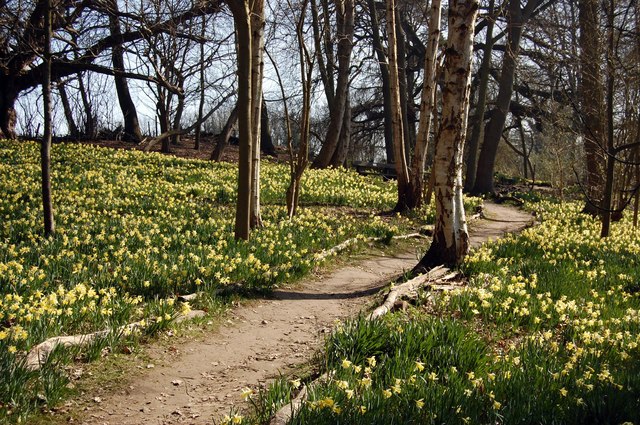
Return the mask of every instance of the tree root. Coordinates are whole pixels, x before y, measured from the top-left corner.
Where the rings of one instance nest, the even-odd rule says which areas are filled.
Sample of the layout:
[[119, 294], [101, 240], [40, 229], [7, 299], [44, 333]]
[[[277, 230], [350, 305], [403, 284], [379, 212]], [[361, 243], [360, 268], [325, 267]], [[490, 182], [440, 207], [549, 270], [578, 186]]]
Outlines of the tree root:
[[[52, 337], [42, 342], [31, 349], [27, 354], [25, 358], [25, 366], [27, 370], [32, 371], [39, 370], [46, 362], [51, 353], [59, 346], [70, 347], [80, 347], [88, 345], [98, 339], [106, 336], [112, 333], [129, 333], [143, 329], [142, 322], [138, 321], [133, 323], [127, 324], [114, 329], [106, 329], [87, 334], [67, 336], [60, 336]], [[193, 310], [185, 314], [178, 316], [173, 322], [178, 323], [188, 320], [206, 315], [205, 311], [197, 310]]]

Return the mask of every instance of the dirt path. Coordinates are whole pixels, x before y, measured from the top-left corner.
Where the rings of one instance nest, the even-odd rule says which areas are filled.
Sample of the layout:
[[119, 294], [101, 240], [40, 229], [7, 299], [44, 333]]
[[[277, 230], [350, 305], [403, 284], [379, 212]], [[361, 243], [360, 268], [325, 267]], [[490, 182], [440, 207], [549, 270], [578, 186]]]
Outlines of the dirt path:
[[[272, 298], [239, 306], [233, 310], [228, 321], [207, 341], [194, 341], [179, 347], [177, 356], [168, 352], [158, 352], [152, 360], [153, 367], [125, 386], [126, 390], [113, 394], [101, 395], [100, 402], [88, 411], [81, 423], [86, 424], [130, 425], [209, 424], [228, 412], [232, 405], [241, 405], [240, 390], [245, 387], [253, 388], [308, 361], [319, 346], [335, 320], [354, 315], [372, 301], [373, 294], [386, 285], [392, 277], [412, 267], [418, 262], [414, 253], [387, 256], [381, 254], [340, 269], [320, 278], [310, 277], [294, 288], [274, 291]], [[470, 233], [472, 245], [477, 246], [489, 238], [495, 239], [504, 233], [518, 231], [531, 222], [532, 217], [514, 208], [486, 203], [485, 214], [487, 218], [473, 222]]]

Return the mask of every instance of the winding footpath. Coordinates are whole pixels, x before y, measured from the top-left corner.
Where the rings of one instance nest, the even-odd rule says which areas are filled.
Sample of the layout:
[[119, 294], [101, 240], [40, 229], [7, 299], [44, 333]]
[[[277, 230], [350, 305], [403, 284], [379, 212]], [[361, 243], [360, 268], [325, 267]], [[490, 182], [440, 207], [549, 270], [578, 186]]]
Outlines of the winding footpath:
[[[310, 276], [292, 288], [277, 290], [268, 299], [243, 302], [228, 313], [228, 320], [215, 332], [180, 346], [163, 349], [150, 349], [151, 357], [148, 367], [141, 374], [120, 385], [122, 389], [114, 393], [107, 390], [89, 397], [74, 408], [80, 412], [80, 423], [88, 425], [136, 425], [211, 424], [229, 412], [232, 405], [242, 408], [241, 389], [247, 387], [255, 389], [281, 374], [286, 374], [310, 360], [314, 353], [321, 345], [336, 320], [352, 316], [371, 306], [374, 294], [387, 285], [390, 280], [417, 264], [416, 252], [407, 252], [391, 256], [379, 250], [376, 255], [321, 276]], [[513, 207], [485, 203], [484, 218], [474, 221], [470, 227], [471, 246], [476, 247], [489, 239], [495, 239], [508, 232], [517, 232], [531, 224], [534, 217]]]

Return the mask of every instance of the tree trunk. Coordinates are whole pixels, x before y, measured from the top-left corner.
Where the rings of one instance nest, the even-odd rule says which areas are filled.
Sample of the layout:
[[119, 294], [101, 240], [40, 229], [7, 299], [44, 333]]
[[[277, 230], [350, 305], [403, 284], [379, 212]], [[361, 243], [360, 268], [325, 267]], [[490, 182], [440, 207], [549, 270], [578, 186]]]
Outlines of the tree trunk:
[[5, 138], [13, 140], [17, 137], [15, 130], [16, 120], [15, 102], [17, 98], [18, 94], [16, 90], [12, 89], [13, 85], [12, 80], [14, 79], [9, 76], [2, 75], [2, 83], [0, 83], [0, 134]]
[[52, 201], [51, 174], [52, 117], [51, 110], [51, 65], [52, 61], [51, 48], [52, 29], [51, 16], [52, 11], [51, 4], [51, 0], [46, 0], [45, 6], [44, 19], [45, 40], [44, 51], [45, 72], [42, 87], [43, 92], [44, 122], [44, 132], [43, 139], [41, 143], [41, 175], [42, 195], [44, 218], [44, 233], [47, 237], [53, 235], [55, 231], [55, 226]]
[[249, 240], [250, 230], [250, 212], [252, 195], [251, 191], [252, 187], [252, 151], [251, 146], [253, 138], [252, 133], [253, 128], [252, 123], [252, 49], [253, 45], [252, 38], [250, 12], [248, 0], [242, 2], [229, 2], [229, 6], [233, 15], [237, 39], [236, 44], [238, 65], [238, 106], [239, 144], [238, 189], [235, 225], [235, 239]]
[[202, 40], [200, 42], [200, 59], [199, 82], [199, 91], [198, 120], [198, 125], [196, 126], [194, 139], [194, 149], [199, 150], [201, 146], [202, 131], [205, 99], [205, 86], [206, 82], [205, 75], [205, 45], [204, 41], [206, 33], [206, 17], [203, 17], [201, 31], [200, 35]]
[[346, 161], [350, 147], [351, 141], [351, 118], [352, 120], [351, 107], [349, 98], [349, 94], [347, 94], [347, 99], [344, 112], [342, 125], [341, 125], [339, 141], [331, 161], [331, 166], [336, 168], [345, 166]]
[[78, 80], [78, 84], [80, 95], [84, 110], [85, 114], [84, 132], [84, 136], [90, 139], [95, 139], [97, 136], [97, 119], [93, 112], [93, 108], [91, 104], [87, 90], [84, 84], [81, 72], [77, 74]]
[[[330, 33], [329, 29], [330, 25], [330, 17], [328, 9], [328, 0], [320, 0], [323, 7], [323, 23], [321, 23], [320, 16], [317, 5], [316, 0], [311, 0], [312, 25], [315, 49], [315, 55], [326, 98], [329, 105], [333, 104], [333, 98], [335, 94], [335, 84], [333, 72], [334, 67], [333, 58], [333, 54], [330, 41], [323, 43], [323, 39], [326, 40], [330, 39]], [[327, 58], [327, 63], [323, 56], [323, 45], [328, 46], [326, 50]]]
[[213, 151], [210, 159], [217, 162], [221, 161], [224, 150], [228, 144], [228, 140], [235, 125], [238, 120], [238, 105], [236, 104], [232, 110], [223, 128], [220, 133], [216, 135], [215, 139], [216, 141], [216, 145]]
[[388, 47], [388, 57], [390, 81], [393, 138], [394, 146], [395, 168], [397, 177], [398, 199], [394, 211], [401, 212], [408, 210], [409, 175], [405, 152], [405, 146], [399, 76], [397, 54], [397, 50], [395, 0], [387, 0], [386, 4]]
[[[395, 13], [395, 19], [396, 55], [398, 75], [398, 84], [400, 96], [400, 107], [402, 122], [403, 138], [405, 162], [409, 162], [412, 149], [415, 143], [415, 125], [413, 130], [410, 129], [410, 125], [409, 115], [413, 108], [409, 108], [409, 103], [413, 103], [413, 95], [409, 90], [406, 57], [406, 38], [401, 23], [401, 7], [396, 2]], [[414, 125], [412, 121], [411, 125]]]
[[486, 108], [487, 92], [490, 73], [491, 59], [493, 48], [494, 8], [494, 0], [490, 0], [488, 14], [488, 21], [486, 31], [485, 44], [483, 52], [483, 56], [479, 72], [480, 77], [480, 81], [478, 89], [478, 95], [473, 122], [474, 122], [472, 133], [467, 148], [466, 172], [465, 176], [464, 191], [470, 193], [475, 183], [477, 168], [477, 161], [480, 137], [484, 126], [484, 116]]
[[[166, 94], [164, 89], [159, 85], [156, 86], [158, 96], [157, 109], [157, 115], [160, 127], [160, 134], [162, 134], [169, 131], [170, 124], [169, 117], [170, 101]], [[170, 142], [170, 138], [163, 138], [162, 143], [161, 152], [166, 154], [171, 152]]]
[[[126, 77], [115, 76], [114, 81], [119, 102], [122, 112], [124, 120], [124, 131], [123, 140], [135, 143], [139, 143], [142, 139], [136, 108], [130, 93]], [[117, 0], [110, 0], [109, 3], [110, 12], [109, 17], [109, 22], [110, 32], [113, 37], [118, 37], [122, 34], [117, 14], [118, 10]], [[118, 44], [112, 48], [112, 55], [113, 69], [117, 71], [125, 71], [124, 54], [122, 45]]]
[[[499, 87], [496, 103], [489, 122], [485, 128], [484, 137], [478, 161], [475, 185], [471, 192], [476, 195], [491, 193], [495, 192], [493, 177], [497, 151], [510, 105], [519, 49], [520, 39], [526, 19], [520, 6], [520, 0], [509, 0], [508, 40], [503, 59]], [[526, 9], [533, 8], [538, 0], [529, 0]]]
[[[633, 227], [636, 228], [638, 227], [638, 223], [640, 204], [640, 165], [636, 165], [635, 168], [635, 195], [633, 215]], [[636, 164], [640, 163], [640, 147], [636, 147], [635, 154], [634, 156]], [[638, 120], [640, 126], [640, 117]]]
[[172, 144], [176, 145], [180, 143], [181, 137], [179, 133], [181, 129], [182, 125], [181, 123], [184, 110], [185, 102], [185, 97], [184, 93], [180, 93], [177, 95], [178, 101], [176, 108], [176, 110], [172, 127], [174, 131], [177, 131], [178, 133], [171, 137]]
[[436, 200], [436, 220], [432, 245], [413, 271], [420, 272], [439, 264], [458, 265], [469, 250], [469, 242], [462, 196], [462, 164], [468, 114], [471, 76], [471, 58], [473, 51], [473, 31], [478, 10], [478, 0], [450, 2], [449, 13], [449, 39], [447, 45], [444, 67], [444, 77], [442, 123], [436, 148], [433, 170], [434, 176], [434, 189]]
[[381, 41], [379, 23], [376, 9], [375, 0], [367, 0], [369, 15], [371, 23], [373, 46], [379, 63], [382, 88], [384, 123], [384, 132], [386, 159], [387, 163], [394, 163], [393, 144], [391, 117], [391, 98], [390, 91], [389, 74], [387, 58]]
[[333, 100], [329, 105], [330, 111], [330, 121], [322, 148], [313, 162], [312, 168], [326, 168], [330, 163], [339, 141], [347, 100], [350, 75], [351, 55], [353, 47], [354, 23], [354, 0], [345, 0], [341, 2], [336, 1], [336, 11], [338, 46], [337, 48], [338, 64], [336, 89], [334, 93]]
[[424, 77], [420, 109], [420, 117], [414, 153], [412, 159], [410, 173], [410, 195], [408, 201], [409, 208], [414, 209], [418, 208], [422, 205], [424, 186], [424, 172], [426, 161], [433, 109], [435, 104], [437, 57], [440, 33], [441, 9], [441, 0], [432, 0], [429, 19], [429, 35], [424, 64]]
[[607, 80], [606, 107], [607, 124], [606, 145], [606, 166], [605, 185], [602, 204], [603, 211], [601, 233], [602, 238], [609, 236], [612, 216], [614, 177], [615, 179], [615, 169], [616, 155], [614, 129], [614, 86], [615, 80], [614, 71], [614, 17], [615, 9], [613, 0], [609, 0], [607, 34], [608, 41], [606, 59], [606, 76]]
[[303, 27], [305, 20], [307, 1], [305, 0], [302, 5], [301, 13], [296, 26], [296, 35], [298, 46], [298, 53], [300, 65], [300, 75], [303, 100], [302, 105], [300, 129], [300, 142], [297, 150], [294, 154], [290, 117], [283, 83], [278, 68], [274, 65], [284, 104], [284, 111], [286, 119], [287, 135], [287, 144], [289, 153], [290, 179], [286, 194], [287, 212], [290, 220], [297, 214], [302, 176], [308, 164], [308, 149], [310, 129], [311, 95], [313, 82], [312, 78], [314, 69], [312, 60], [306, 45]]
[[577, 3], [579, 8], [580, 44], [580, 80], [579, 91], [581, 103], [581, 112], [583, 124], [583, 133], [586, 168], [586, 194], [588, 198], [583, 211], [594, 215], [599, 212], [598, 208], [602, 196], [604, 168], [602, 156], [604, 145], [604, 120], [603, 113], [605, 109], [604, 94], [601, 71], [602, 55], [602, 46], [599, 21], [600, 14], [597, 0], [581, 0]]
[[69, 136], [73, 139], [78, 139], [79, 135], [79, 131], [74, 119], [72, 109], [70, 104], [69, 99], [64, 82], [59, 81], [57, 85], [58, 90], [64, 114], [68, 129]]
[[262, 117], [262, 107], [263, 103], [262, 94], [262, 79], [264, 64], [263, 60], [264, 40], [264, 0], [253, 0], [251, 8], [250, 20], [251, 28], [251, 86], [252, 96], [251, 103], [252, 123], [251, 146], [252, 167], [251, 170], [251, 188], [250, 227], [254, 228], [262, 226], [262, 221], [260, 207], [260, 157]]
[[[635, 164], [634, 171], [635, 169], [635, 195], [633, 213], [633, 227], [638, 228], [638, 220], [640, 212], [640, 146], [636, 146], [634, 150], [633, 156]], [[640, 4], [636, 3], [635, 31], [636, 35], [636, 71], [637, 75], [640, 75]], [[636, 111], [635, 139], [640, 141], [640, 111]], [[640, 81], [636, 80], [637, 88], [640, 92]]]
[[273, 140], [271, 134], [271, 128], [269, 115], [266, 103], [262, 98], [261, 121], [260, 148], [263, 153], [270, 156], [277, 157], [277, 151], [273, 143]]

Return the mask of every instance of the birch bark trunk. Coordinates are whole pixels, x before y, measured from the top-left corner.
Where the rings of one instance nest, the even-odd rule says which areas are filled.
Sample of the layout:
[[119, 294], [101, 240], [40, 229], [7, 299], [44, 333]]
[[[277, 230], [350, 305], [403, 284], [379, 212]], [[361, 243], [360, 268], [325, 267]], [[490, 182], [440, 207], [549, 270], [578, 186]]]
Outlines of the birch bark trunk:
[[434, 159], [434, 191], [436, 202], [436, 220], [432, 244], [425, 255], [414, 269], [414, 273], [421, 272], [439, 264], [458, 265], [467, 253], [469, 248], [469, 240], [463, 203], [462, 190], [462, 169], [463, 151], [466, 135], [469, 104], [474, 28], [479, 6], [478, 0], [470, 1], [457, 0], [449, 3], [449, 37], [444, 65], [444, 77], [442, 123]]
[[51, 50], [52, 28], [51, 17], [52, 9], [51, 0], [47, 0], [45, 4], [44, 23], [45, 37], [44, 54], [45, 68], [44, 77], [42, 85], [44, 113], [44, 132], [41, 144], [41, 184], [44, 219], [44, 233], [47, 237], [53, 235], [55, 231], [55, 224], [53, 212], [51, 181], [51, 155], [52, 133], [51, 86], [51, 69], [52, 59]]
[[251, 118], [252, 122], [251, 137], [251, 159], [252, 163], [251, 174], [251, 186], [250, 227], [254, 228], [262, 226], [262, 221], [260, 207], [260, 156], [262, 113], [262, 79], [264, 63], [263, 61], [264, 41], [264, 0], [254, 0], [251, 7], [251, 41], [252, 45], [251, 58], [251, 89], [252, 93], [251, 106], [252, 114]]

